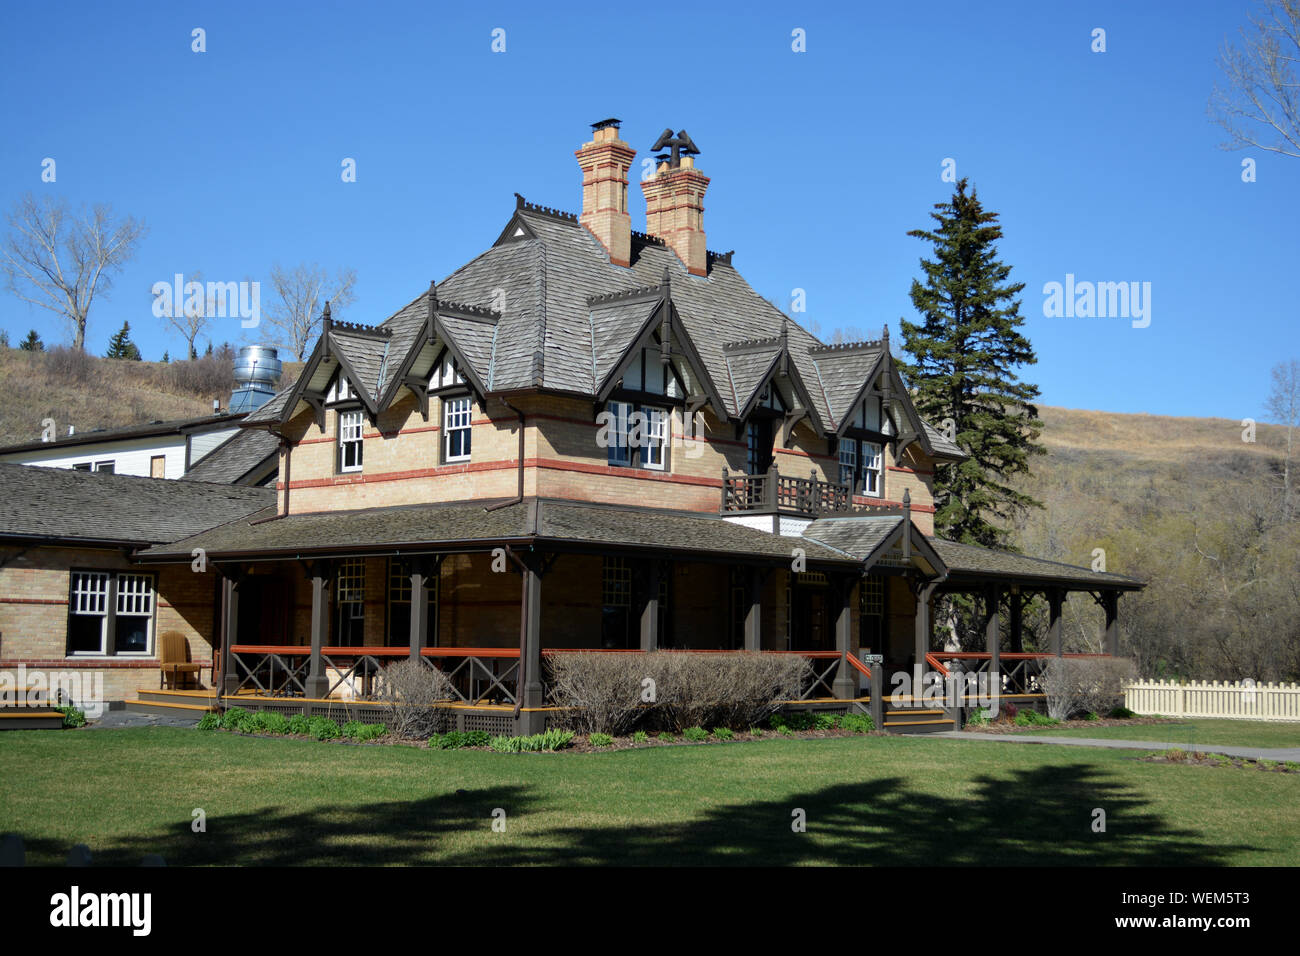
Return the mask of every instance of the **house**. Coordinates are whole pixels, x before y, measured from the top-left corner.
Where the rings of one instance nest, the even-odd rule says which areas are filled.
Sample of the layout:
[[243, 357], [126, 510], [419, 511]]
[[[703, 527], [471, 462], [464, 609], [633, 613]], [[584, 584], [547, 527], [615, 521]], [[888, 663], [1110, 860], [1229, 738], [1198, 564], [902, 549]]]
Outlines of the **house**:
[[[203, 703], [256, 693], [261, 707], [300, 711], [334, 707], [342, 693], [363, 709], [384, 666], [407, 657], [446, 669], [457, 686], [456, 720], [461, 729], [532, 732], [544, 727], [555, 704], [547, 698], [544, 658], [556, 650], [740, 649], [805, 655], [814, 665], [803, 703], [844, 709], [863, 705], [873, 674], [945, 672], [951, 664], [993, 675], [1005, 691], [1031, 694], [1034, 668], [1047, 654], [1022, 651], [1020, 615], [1026, 599], [1043, 593], [1051, 607], [1050, 653], [1062, 653], [1061, 606], [1067, 592], [1088, 591], [1105, 608], [1105, 649], [1118, 653], [1118, 595], [1142, 586], [1126, 576], [942, 541], [933, 534], [935, 468], [964, 454], [912, 406], [887, 339], [827, 346], [754, 292], [727, 254], [707, 249], [702, 207], [708, 185], [688, 136], [667, 137], [654, 175], [640, 184], [647, 206], [646, 231], [633, 231], [627, 193], [635, 152], [609, 119], [575, 152], [582, 175], [582, 210], [573, 214], [517, 200], [486, 250], [374, 325], [333, 322], [326, 305], [322, 333], [298, 380], [239, 423], [242, 430], [271, 436], [280, 450], [279, 478], [269, 507], [129, 551], [130, 566], [157, 572], [159, 601], [171, 587], [220, 587], [212, 620], [171, 622], [216, 654], [218, 677]], [[987, 652], [949, 655], [932, 646], [931, 608], [937, 595], [955, 591], [977, 594], [986, 610]], [[955, 717], [914, 704], [899, 725], [945, 730]], [[0, 602], [10, 585], [0, 570]]]

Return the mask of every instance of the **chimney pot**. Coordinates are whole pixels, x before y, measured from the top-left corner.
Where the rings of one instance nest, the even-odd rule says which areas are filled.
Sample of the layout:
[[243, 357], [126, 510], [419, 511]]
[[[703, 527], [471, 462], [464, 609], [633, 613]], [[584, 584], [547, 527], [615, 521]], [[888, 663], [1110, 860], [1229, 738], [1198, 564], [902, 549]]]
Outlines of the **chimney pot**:
[[601, 242], [613, 264], [628, 267], [631, 263], [631, 225], [627, 207], [627, 173], [635, 157], [635, 150], [619, 138], [619, 120], [607, 119], [593, 124], [593, 138], [574, 153], [583, 172], [583, 201], [579, 222]]

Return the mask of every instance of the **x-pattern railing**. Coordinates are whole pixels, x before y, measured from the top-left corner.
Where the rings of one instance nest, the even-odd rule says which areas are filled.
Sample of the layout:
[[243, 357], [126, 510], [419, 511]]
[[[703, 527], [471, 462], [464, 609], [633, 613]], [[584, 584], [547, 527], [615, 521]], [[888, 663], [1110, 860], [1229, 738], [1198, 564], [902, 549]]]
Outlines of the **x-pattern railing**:
[[[297, 647], [236, 647], [232, 651], [231, 657], [237, 676], [242, 669], [243, 675], [237, 686], [237, 691], [253, 688], [255, 693], [270, 696], [305, 696], [305, 681], [310, 665], [309, 649]], [[277, 666], [280, 674], [277, 681]]]

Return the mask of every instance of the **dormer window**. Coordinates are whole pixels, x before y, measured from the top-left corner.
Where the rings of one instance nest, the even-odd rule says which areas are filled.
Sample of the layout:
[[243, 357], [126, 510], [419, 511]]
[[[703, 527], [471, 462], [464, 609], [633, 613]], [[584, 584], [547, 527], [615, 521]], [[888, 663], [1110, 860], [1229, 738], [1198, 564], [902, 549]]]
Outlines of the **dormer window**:
[[841, 439], [839, 443], [839, 483], [850, 487], [852, 494], [871, 497], [883, 497], [883, 470], [882, 447], [877, 443], [853, 439]]
[[454, 398], [444, 398], [443, 403], [444, 416], [443, 425], [445, 435], [444, 442], [444, 462], [470, 461], [472, 431], [471, 424], [472, 402], [469, 396]]
[[604, 444], [607, 450], [607, 461], [610, 466], [666, 471], [670, 415], [668, 409], [652, 406], [641, 406], [621, 401], [610, 401], [597, 420], [601, 427], [598, 433], [598, 442]]
[[338, 428], [339, 472], [357, 472], [362, 470], [363, 444], [363, 415], [361, 411], [338, 412]]

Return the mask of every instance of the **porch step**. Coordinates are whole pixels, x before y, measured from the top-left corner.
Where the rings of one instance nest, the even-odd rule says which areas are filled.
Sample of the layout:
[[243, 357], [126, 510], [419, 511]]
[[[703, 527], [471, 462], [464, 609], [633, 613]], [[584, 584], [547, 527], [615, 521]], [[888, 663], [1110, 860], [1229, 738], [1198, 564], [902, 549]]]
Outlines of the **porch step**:
[[882, 730], [892, 733], [907, 734], [920, 734], [950, 731], [957, 728], [956, 719], [944, 708], [927, 707], [918, 700], [895, 703], [886, 698]]
[[0, 730], [57, 729], [63, 727], [63, 716], [59, 711], [21, 707], [0, 708]]
[[957, 726], [952, 718], [927, 718], [927, 719], [904, 721], [885, 721], [884, 730], [892, 733], [911, 734], [917, 734], [936, 733], [955, 730]]
[[196, 721], [215, 708], [206, 704], [196, 704], [138, 699], [125, 701], [125, 708], [128, 712], [192, 719]]
[[190, 690], [150, 690], [142, 689], [137, 692], [137, 698], [141, 701], [146, 701], [156, 703], [173, 703], [179, 705], [203, 705], [209, 707], [215, 706], [218, 702], [215, 690], [208, 689]]

